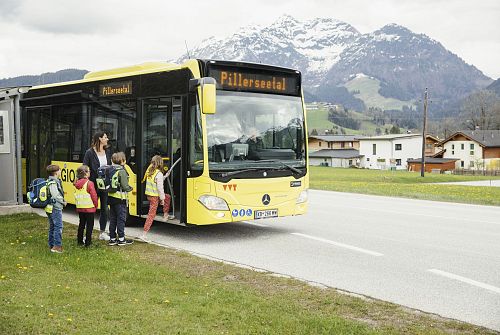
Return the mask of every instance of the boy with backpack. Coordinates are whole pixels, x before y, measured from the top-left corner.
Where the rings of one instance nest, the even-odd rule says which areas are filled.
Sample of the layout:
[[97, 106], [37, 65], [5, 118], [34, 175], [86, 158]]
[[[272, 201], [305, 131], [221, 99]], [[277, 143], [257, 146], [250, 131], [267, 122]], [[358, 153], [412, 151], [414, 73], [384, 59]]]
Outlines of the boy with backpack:
[[[90, 174], [90, 168], [86, 165], [81, 165], [77, 170], [77, 180], [74, 184], [75, 188], [75, 194], [76, 210], [79, 215], [79, 223], [77, 237], [77, 241], [78, 245], [84, 245], [88, 248], [91, 244], [92, 240], [92, 235], [94, 224], [94, 214], [98, 205], [98, 197], [93, 182], [89, 180]], [[86, 228], [85, 241], [84, 240], [84, 232]]]
[[48, 193], [50, 196], [50, 200], [45, 209], [48, 217], [49, 223], [48, 242], [51, 252], [58, 253], [62, 253], [62, 233], [63, 227], [62, 214], [62, 210], [67, 203], [64, 199], [64, 193], [60, 179], [61, 171], [59, 165], [48, 165], [47, 170], [49, 176], [47, 182]]
[[110, 239], [108, 243], [109, 246], [117, 245], [121, 246], [131, 244], [134, 242], [125, 238], [125, 224], [127, 216], [128, 192], [132, 191], [132, 187], [128, 184], [128, 175], [123, 166], [125, 165], [126, 159], [124, 152], [118, 152], [113, 154], [111, 159], [115, 170], [111, 179], [111, 190], [108, 194], [108, 202], [110, 206], [110, 226], [109, 224]]

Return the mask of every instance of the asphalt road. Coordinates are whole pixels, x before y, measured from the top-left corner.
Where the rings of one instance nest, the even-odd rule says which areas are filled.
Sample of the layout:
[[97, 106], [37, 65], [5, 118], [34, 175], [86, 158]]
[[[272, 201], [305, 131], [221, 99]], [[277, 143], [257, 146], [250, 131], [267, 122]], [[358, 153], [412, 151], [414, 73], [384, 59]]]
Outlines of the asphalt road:
[[[500, 207], [469, 205], [322, 191], [310, 191], [309, 213], [303, 216], [202, 227], [188, 228], [158, 223], [153, 224], [150, 238], [157, 243], [224, 260], [275, 272], [388, 301], [494, 329], [500, 331]], [[140, 228], [127, 228], [127, 234], [139, 236]]]

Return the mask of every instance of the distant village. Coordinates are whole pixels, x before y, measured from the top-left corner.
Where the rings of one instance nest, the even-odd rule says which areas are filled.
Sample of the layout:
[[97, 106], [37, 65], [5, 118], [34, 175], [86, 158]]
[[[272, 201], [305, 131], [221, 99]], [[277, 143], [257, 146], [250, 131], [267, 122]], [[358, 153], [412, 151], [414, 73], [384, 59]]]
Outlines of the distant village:
[[[310, 165], [347, 168], [360, 168], [384, 170], [397, 170], [420, 171], [422, 160], [422, 147], [423, 137], [421, 133], [390, 134], [368, 136], [341, 134], [333, 134], [327, 129], [322, 130], [316, 129], [315, 133], [310, 133], [308, 144]], [[435, 173], [468, 173], [472, 174], [481, 173], [496, 174], [500, 175], [500, 130], [484, 130], [479, 129], [456, 131], [443, 139], [428, 133], [425, 138], [425, 171]], [[334, 104], [322, 104], [321, 108], [330, 108], [337, 109], [342, 107]], [[317, 104], [308, 104], [306, 109], [311, 110], [319, 108]]]

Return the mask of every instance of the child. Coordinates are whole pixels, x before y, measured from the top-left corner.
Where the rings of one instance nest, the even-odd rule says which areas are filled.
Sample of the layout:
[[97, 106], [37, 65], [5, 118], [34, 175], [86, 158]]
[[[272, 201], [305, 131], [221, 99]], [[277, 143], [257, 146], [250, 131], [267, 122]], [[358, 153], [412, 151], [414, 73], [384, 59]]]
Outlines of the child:
[[[75, 194], [76, 210], [79, 214], [79, 223], [77, 237], [77, 241], [78, 245], [84, 245], [87, 247], [91, 245], [92, 239], [92, 235], [94, 224], [94, 216], [98, 203], [98, 199], [95, 187], [93, 182], [89, 180], [90, 174], [90, 168], [86, 165], [81, 165], [77, 170], [77, 181], [75, 181], [74, 185], [76, 189]], [[86, 227], [85, 242], [83, 237], [84, 233]]]
[[160, 155], [155, 155], [152, 159], [149, 167], [146, 173], [146, 187], [145, 194], [146, 194], [150, 204], [148, 215], [144, 227], [144, 232], [140, 238], [146, 242], [146, 236], [152, 225], [157, 209], [159, 202], [163, 207], [163, 213], [164, 219], [173, 219], [175, 216], [168, 215], [171, 199], [170, 195], [164, 193], [164, 177], [163, 173], [164, 169], [163, 160]]
[[127, 196], [128, 198], [127, 192], [132, 191], [132, 187], [128, 184], [128, 175], [123, 166], [125, 165], [126, 159], [124, 152], [113, 153], [111, 158], [113, 165], [116, 169], [116, 171], [112, 178], [112, 187], [117, 188], [117, 192], [110, 192], [108, 202], [110, 206], [110, 224], [109, 228], [110, 234], [110, 239], [108, 243], [109, 246], [117, 245], [121, 246], [125, 245], [132, 244], [132, 240], [125, 239], [125, 225], [127, 214], [127, 203], [128, 205]]
[[64, 199], [64, 193], [60, 179], [61, 171], [59, 165], [47, 165], [48, 180], [47, 183], [48, 191], [52, 200], [45, 208], [48, 218], [49, 223], [48, 242], [50, 250], [55, 253], [62, 253], [62, 231], [63, 229], [62, 212], [63, 207], [67, 205]]

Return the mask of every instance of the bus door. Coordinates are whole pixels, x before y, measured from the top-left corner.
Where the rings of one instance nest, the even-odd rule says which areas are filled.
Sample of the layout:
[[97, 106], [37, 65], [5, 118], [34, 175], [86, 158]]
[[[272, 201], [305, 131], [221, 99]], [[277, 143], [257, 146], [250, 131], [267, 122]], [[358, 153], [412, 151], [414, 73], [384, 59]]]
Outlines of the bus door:
[[[143, 136], [142, 147], [142, 177], [145, 174], [151, 159], [155, 155], [159, 155], [163, 158], [165, 167], [171, 169], [172, 165], [180, 158], [181, 152], [182, 114], [182, 101], [181, 97], [162, 97], [160, 98], [154, 98], [144, 99], [142, 104], [143, 118]], [[180, 160], [171, 171], [169, 179], [165, 179], [164, 187], [165, 193], [171, 194], [172, 199], [170, 213], [172, 215], [174, 208], [176, 219], [180, 218], [181, 199], [180, 195], [181, 189], [180, 185], [181, 169]], [[141, 214], [145, 215], [148, 213], [149, 203], [146, 196], [144, 195], [145, 183], [143, 183], [141, 189]], [[161, 206], [159, 206], [158, 213], [162, 212]]]
[[44, 107], [42, 108], [30, 108], [27, 110], [28, 122], [28, 152], [27, 167], [28, 177], [27, 182], [28, 186], [32, 179], [40, 177], [47, 177], [46, 167], [50, 164], [51, 160], [50, 135], [50, 107]]

